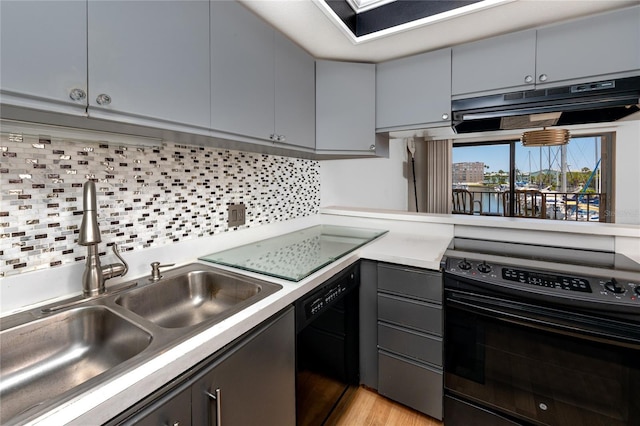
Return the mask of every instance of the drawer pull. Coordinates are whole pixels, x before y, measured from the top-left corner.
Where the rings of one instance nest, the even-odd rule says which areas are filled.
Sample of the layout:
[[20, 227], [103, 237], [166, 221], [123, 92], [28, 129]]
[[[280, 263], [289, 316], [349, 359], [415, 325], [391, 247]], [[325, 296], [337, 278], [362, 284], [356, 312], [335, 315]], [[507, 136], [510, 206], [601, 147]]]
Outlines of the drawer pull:
[[215, 401], [216, 405], [216, 426], [222, 426], [221, 421], [221, 390], [218, 388], [216, 388], [213, 395], [211, 392], [205, 391], [205, 394], [211, 399]]

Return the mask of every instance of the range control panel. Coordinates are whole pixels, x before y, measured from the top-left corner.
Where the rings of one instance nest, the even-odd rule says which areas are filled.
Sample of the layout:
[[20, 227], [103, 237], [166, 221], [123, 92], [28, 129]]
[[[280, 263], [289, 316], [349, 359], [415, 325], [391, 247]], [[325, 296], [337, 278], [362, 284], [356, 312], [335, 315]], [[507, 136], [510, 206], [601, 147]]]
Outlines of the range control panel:
[[640, 307], [640, 279], [636, 280], [623, 279], [614, 277], [579, 276], [568, 273], [557, 272], [519, 266], [510, 266], [474, 259], [448, 257], [444, 267], [446, 273], [456, 276], [467, 278], [490, 285], [495, 284], [507, 287], [524, 289], [530, 292], [544, 292], [566, 298], [572, 298], [602, 302], [621, 303], [628, 305]]
[[583, 278], [574, 277], [536, 272], [511, 268], [502, 268], [502, 279], [550, 288], [554, 288], [571, 291], [577, 291], [591, 293], [592, 291], [589, 281]]

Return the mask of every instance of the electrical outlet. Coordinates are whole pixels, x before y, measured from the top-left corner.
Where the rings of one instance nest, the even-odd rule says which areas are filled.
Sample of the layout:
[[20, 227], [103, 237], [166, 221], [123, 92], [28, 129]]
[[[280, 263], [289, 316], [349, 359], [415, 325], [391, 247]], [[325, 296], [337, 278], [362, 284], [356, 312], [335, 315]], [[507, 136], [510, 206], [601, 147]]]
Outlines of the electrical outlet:
[[235, 227], [240, 226], [245, 224], [245, 204], [230, 204], [228, 207], [228, 227]]

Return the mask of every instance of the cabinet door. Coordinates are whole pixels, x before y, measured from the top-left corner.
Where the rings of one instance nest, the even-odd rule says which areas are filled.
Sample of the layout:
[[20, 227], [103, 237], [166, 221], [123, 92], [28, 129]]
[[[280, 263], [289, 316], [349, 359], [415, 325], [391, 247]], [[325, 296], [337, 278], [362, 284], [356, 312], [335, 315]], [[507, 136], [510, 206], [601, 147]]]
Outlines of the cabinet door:
[[211, 121], [213, 129], [267, 140], [274, 132], [274, 43], [275, 31], [251, 12], [235, 1], [211, 1]]
[[[88, 4], [89, 96], [89, 114], [126, 121], [136, 121], [136, 117], [148, 118], [200, 127], [209, 128], [210, 121], [209, 72], [209, 2], [180, 0], [174, 1], [96, 1], [90, 0]], [[109, 95], [111, 103], [97, 100], [100, 94]]]
[[550, 83], [583, 78], [590, 80], [605, 78], [609, 74], [622, 73], [640, 70], [640, 6], [629, 8], [538, 30], [537, 39], [537, 74], [538, 83]]
[[360, 265], [360, 283], [359, 296], [360, 300], [359, 309], [360, 371], [360, 383], [373, 389], [378, 389], [378, 356], [377, 347], [378, 343], [377, 324], [378, 320], [377, 293], [377, 262], [362, 259]]
[[496, 90], [512, 90], [532, 88], [535, 82], [535, 71], [536, 34], [535, 30], [528, 30], [461, 45], [452, 48], [452, 95], [462, 95], [479, 92], [486, 92]]
[[314, 58], [281, 34], [276, 32], [275, 37], [275, 133], [285, 138], [279, 142], [311, 149], [315, 149], [315, 79]]
[[71, 90], [78, 89], [86, 94], [87, 86], [86, 1], [1, 1], [0, 6], [0, 88], [1, 103], [82, 115], [86, 112], [86, 97], [75, 101], [70, 98]]
[[191, 417], [191, 389], [182, 387], [172, 391], [155, 401], [125, 420], [116, 424], [126, 426], [132, 425], [141, 426], [147, 426], [170, 425], [168, 426], [181, 425], [185, 426], [192, 424]]
[[381, 130], [392, 128], [431, 127], [450, 125], [451, 95], [451, 49], [443, 49], [436, 51], [378, 64], [376, 70], [376, 129]]
[[293, 309], [290, 310], [271, 325], [250, 337], [238, 347], [233, 349], [218, 361], [198, 380], [192, 385], [192, 425], [217, 425], [216, 419], [226, 426], [267, 425], [281, 426], [295, 424], [295, 332]]
[[316, 66], [316, 150], [358, 151], [375, 152], [375, 65], [371, 64], [340, 62], [332, 61], [317, 61]]

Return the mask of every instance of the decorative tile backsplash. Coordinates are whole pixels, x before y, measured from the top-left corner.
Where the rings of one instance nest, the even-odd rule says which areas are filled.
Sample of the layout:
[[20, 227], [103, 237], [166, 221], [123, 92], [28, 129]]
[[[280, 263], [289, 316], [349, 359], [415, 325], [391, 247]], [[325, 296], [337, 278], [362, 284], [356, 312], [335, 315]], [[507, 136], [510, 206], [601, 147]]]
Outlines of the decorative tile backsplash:
[[102, 236], [101, 253], [106, 253], [108, 244], [117, 243], [122, 251], [137, 250], [215, 234], [227, 231], [227, 204], [242, 203], [246, 206], [246, 224], [236, 229], [298, 218], [318, 213], [320, 202], [320, 170], [318, 161], [175, 144], [164, 142], [161, 147], [140, 147], [13, 134], [2, 134], [0, 142], [0, 277], [85, 260], [86, 248], [77, 244], [77, 236], [82, 216], [82, 186], [87, 179], [95, 180], [98, 199], [98, 218]]

